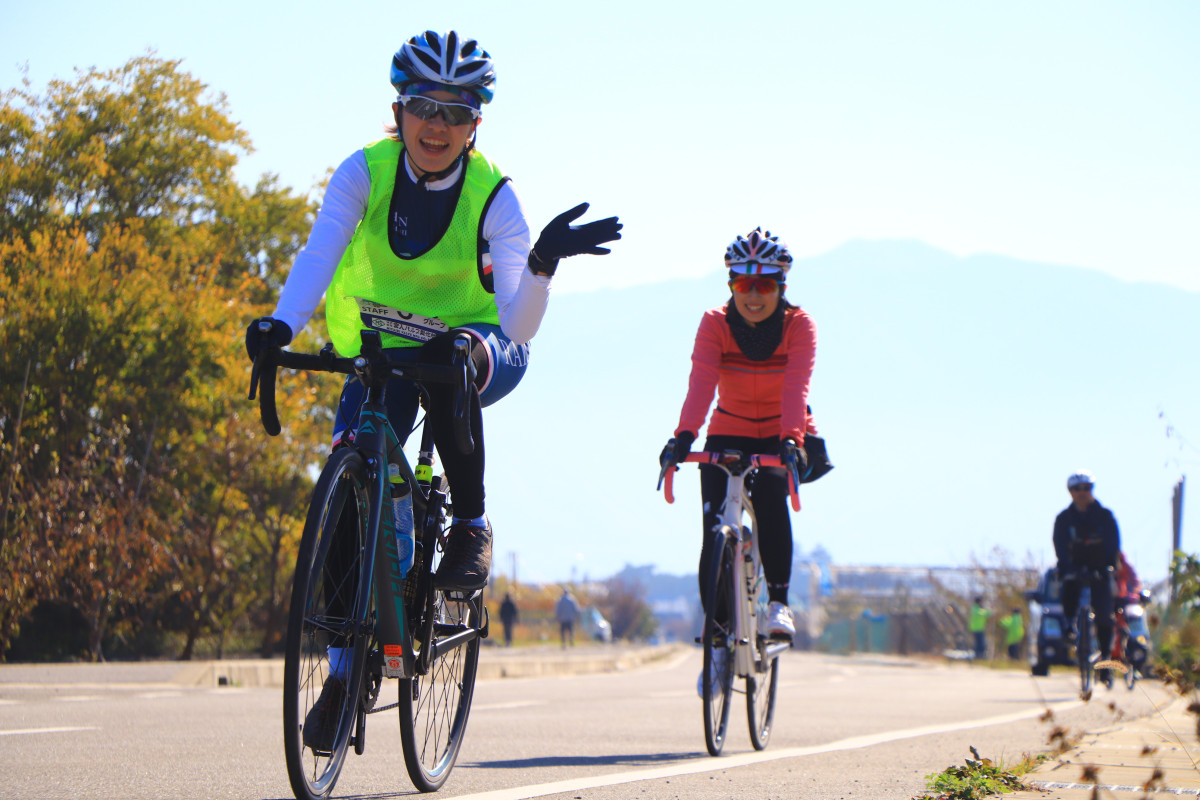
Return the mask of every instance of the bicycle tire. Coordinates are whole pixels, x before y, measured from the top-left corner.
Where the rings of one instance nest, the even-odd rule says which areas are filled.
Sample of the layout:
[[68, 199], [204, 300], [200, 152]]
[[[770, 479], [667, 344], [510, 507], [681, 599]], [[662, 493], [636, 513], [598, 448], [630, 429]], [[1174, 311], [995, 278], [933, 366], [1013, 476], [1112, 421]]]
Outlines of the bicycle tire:
[[[1124, 681], [1128, 690], [1133, 690], [1137, 680], [1137, 669], [1134, 660], [1131, 656], [1131, 649], [1129, 643], [1129, 637], [1126, 636], [1122, 643], [1121, 660], [1127, 670], [1124, 674]], [[1113, 636], [1125, 636], [1121, 632], [1115, 630]]]
[[766, 748], [770, 738], [775, 710], [778, 675], [778, 656], [769, 657], [765, 656], [771, 641], [759, 636], [755, 657], [754, 673], [746, 677], [746, 690], [747, 712], [751, 741], [755, 750], [762, 750]]
[[[481, 621], [481, 593], [475, 593], [468, 598], [438, 591], [432, 588], [432, 580], [422, 579], [421, 584], [424, 611], [421, 622], [433, 632], [429, 640], [435, 654], [426, 673], [400, 682], [399, 717], [403, 752], [407, 771], [415, 787], [424, 792], [436, 791], [444, 784], [453, 768], [465, 735], [477, 673], [480, 639], [476, 637], [445, 652], [438, 652], [438, 645], [448, 637], [467, 628], [479, 628]], [[437, 552], [433, 541], [425, 541], [422, 549], [428, 561], [422, 563], [422, 576], [431, 576], [435, 569], [432, 556]], [[423, 617], [432, 613], [432, 627]], [[414, 647], [424, 646], [414, 640]]]
[[[357, 451], [347, 448], [335, 452], [326, 463], [314, 489], [297, 558], [293, 582], [285, 656], [283, 710], [285, 755], [289, 777], [295, 796], [301, 800], [321, 800], [331, 793], [341, 771], [358, 719], [358, 697], [362, 690], [362, 675], [369, 637], [351, 635], [371, 609], [356, 610], [358, 591], [370, 561], [364, 557], [369, 502], [365, 462]], [[337, 707], [335, 732], [329, 751], [306, 747], [302, 730], [327, 680], [333, 675], [327, 648], [336, 641], [351, 652], [348, 684]], [[327, 576], [335, 573], [344, 577], [337, 584]]]
[[1092, 646], [1091, 615], [1085, 607], [1079, 611], [1077, 623], [1077, 660], [1080, 674], [1081, 690], [1081, 696], [1089, 696], [1093, 688], [1094, 670], [1091, 656]]
[[[733, 628], [736, 617], [736, 597], [735, 586], [737, 561], [734, 545], [737, 537], [726, 525], [715, 533], [708, 579], [707, 601], [703, 634], [703, 662], [701, 683], [706, 747], [710, 755], [719, 756], [726, 741], [733, 682], [733, 647], [735, 640]], [[721, 661], [722, 668], [716, 664], [717, 659]]]

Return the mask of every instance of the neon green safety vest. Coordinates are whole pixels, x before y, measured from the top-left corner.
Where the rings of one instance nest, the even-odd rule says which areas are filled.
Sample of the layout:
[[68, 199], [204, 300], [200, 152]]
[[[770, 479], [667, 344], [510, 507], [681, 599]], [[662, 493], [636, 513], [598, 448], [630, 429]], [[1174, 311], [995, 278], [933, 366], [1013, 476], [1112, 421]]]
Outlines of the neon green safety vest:
[[991, 612], [977, 605], [971, 607], [968, 623], [968, 630], [971, 632], [979, 632], [985, 630], [988, 617], [990, 616]]
[[1006, 644], [1009, 645], [1017, 643], [1021, 641], [1025, 634], [1023, 619], [1020, 614], [1013, 614], [1000, 620], [1000, 624], [1006, 633]]
[[[367, 208], [338, 266], [326, 295], [326, 315], [330, 338], [340, 356], [357, 356], [361, 347], [360, 331], [365, 327], [360, 311], [359, 298], [402, 312], [439, 320], [449, 327], [475, 323], [500, 324], [492, 288], [490, 256], [483, 254], [480, 226], [490, 200], [505, 179], [497, 166], [476, 151], [470, 153], [461, 193], [448, 230], [430, 250], [413, 258], [401, 258], [392, 251], [388, 238], [388, 216], [403, 144], [387, 138], [364, 148], [372, 186]], [[418, 347], [420, 342], [383, 332], [383, 347]]]

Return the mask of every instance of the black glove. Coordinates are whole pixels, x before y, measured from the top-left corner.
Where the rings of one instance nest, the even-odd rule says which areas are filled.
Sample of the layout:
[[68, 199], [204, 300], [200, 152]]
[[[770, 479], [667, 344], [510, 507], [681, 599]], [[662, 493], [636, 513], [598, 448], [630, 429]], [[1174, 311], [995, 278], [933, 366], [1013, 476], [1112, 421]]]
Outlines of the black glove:
[[[254, 361], [261, 350], [265, 348], [280, 348], [287, 345], [293, 339], [293, 333], [289, 326], [283, 322], [270, 317], [262, 317], [251, 322], [246, 331], [246, 349], [250, 360]], [[265, 331], [260, 329], [263, 323], [267, 323], [269, 327]]]
[[665, 467], [669, 463], [681, 463], [690, 451], [691, 446], [695, 440], [695, 435], [689, 431], [681, 431], [676, 437], [669, 439], [660, 456], [660, 466]]
[[782, 438], [780, 444], [779, 455], [783, 465], [795, 474], [798, 480], [802, 479], [807, 471], [807, 456], [803, 448], [797, 446], [795, 440], [788, 438]]
[[544, 228], [529, 255], [528, 266], [535, 272], [553, 275], [559, 259], [581, 254], [606, 254], [611, 251], [598, 245], [621, 238], [619, 231], [623, 227], [616, 216], [577, 226], [571, 226], [570, 222], [580, 217], [587, 211], [589, 204], [585, 202], [557, 216]]

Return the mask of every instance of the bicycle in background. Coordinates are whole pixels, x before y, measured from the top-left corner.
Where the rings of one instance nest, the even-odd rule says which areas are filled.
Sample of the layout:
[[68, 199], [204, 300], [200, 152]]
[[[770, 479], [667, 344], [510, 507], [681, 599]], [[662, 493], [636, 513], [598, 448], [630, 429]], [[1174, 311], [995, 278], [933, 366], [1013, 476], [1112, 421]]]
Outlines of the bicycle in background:
[[[336, 448], [325, 463], [312, 495], [294, 573], [285, 656], [283, 730], [288, 774], [294, 793], [301, 800], [320, 800], [331, 794], [351, 745], [357, 755], [365, 751], [365, 715], [398, 708], [404, 759], [411, 780], [420, 791], [435, 791], [444, 784], [454, 765], [465, 733], [477, 671], [479, 642], [489, 631], [481, 593], [439, 592], [432, 587], [440, 543], [449, 518], [450, 490], [443, 476], [432, 476], [433, 450], [431, 425], [423, 425], [416, 472], [412, 469], [386, 416], [386, 384], [393, 375], [416, 382], [427, 405], [426, 384], [447, 383], [454, 386], [455, 441], [467, 453], [473, 444], [466, 408], [473, 371], [465, 336], [456, 341], [451, 365], [395, 362], [382, 350], [378, 332], [362, 331], [362, 354], [353, 358], [337, 358], [328, 344], [318, 355], [264, 348], [256, 359], [251, 379], [250, 398], [258, 391], [262, 421], [269, 435], [281, 432], [273, 397], [277, 368], [353, 374], [367, 387], [353, 441]], [[405, 483], [412, 499], [412, 565], [405, 571], [407, 540], [396, 535], [392, 486]], [[384, 679], [399, 680], [398, 702], [378, 705]], [[328, 713], [317, 714], [317, 704], [328, 704]]]
[[[711, 756], [719, 756], [725, 743], [735, 676], [743, 678], [751, 742], [756, 750], [763, 750], [769, 742], [774, 717], [778, 679], [778, 656], [790, 647], [790, 642], [770, 639], [765, 633], [767, 588], [758, 546], [758, 532], [745, 478], [761, 467], [785, 467], [779, 456], [746, 455], [738, 451], [690, 452], [683, 461], [713, 465], [728, 473], [727, 492], [713, 536], [713, 557], [706, 577], [707, 598], [703, 631], [699, 641], [704, 649], [701, 682], [706, 747]], [[663, 464], [658, 481], [667, 503], [673, 503], [673, 474], [679, 467], [671, 459]], [[789, 468], [789, 493], [793, 510], [799, 510], [798, 493], [799, 475]]]

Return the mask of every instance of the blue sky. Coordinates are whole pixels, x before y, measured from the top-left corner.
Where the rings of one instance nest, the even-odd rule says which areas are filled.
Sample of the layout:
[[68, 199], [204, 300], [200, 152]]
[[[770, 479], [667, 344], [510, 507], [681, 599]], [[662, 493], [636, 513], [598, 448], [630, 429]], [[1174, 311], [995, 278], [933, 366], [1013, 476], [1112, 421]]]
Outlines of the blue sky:
[[961, 255], [986, 252], [1102, 270], [1127, 279], [1160, 281], [1200, 291], [1200, 191], [1200, 47], [1200, 5], [1189, 2], [845, 2], [739, 2], [687, 12], [667, 3], [454, 2], [415, 12], [408, 3], [210, 0], [199, 4], [2, 0], [0, 86], [15, 86], [26, 62], [34, 87], [84, 66], [112, 67], [151, 46], [227, 96], [230, 114], [244, 125], [257, 149], [241, 169], [246, 181], [267, 170], [296, 188], [308, 188], [354, 149], [377, 137], [389, 113], [388, 59], [404, 38], [425, 29], [455, 28], [478, 39], [497, 59], [498, 89], [480, 131], [479, 146], [511, 174], [536, 230], [556, 212], [588, 199], [598, 214], [620, 213], [627, 222], [626, 241], [603, 262], [583, 259], [562, 274], [560, 292], [705, 273], [734, 234], [764, 224], [783, 234], [800, 255], [815, 255], [853, 238], [914, 238]]
[[[458, 30], [479, 40], [497, 60], [498, 86], [480, 129], [479, 147], [511, 174], [535, 232], [553, 215], [586, 199], [598, 215], [620, 214], [626, 234], [610, 256], [566, 261], [555, 281], [556, 293], [638, 285], [712, 274], [731, 238], [761, 224], [784, 236], [798, 256], [817, 256], [855, 239], [912, 239], [961, 256], [988, 253], [1102, 271], [1125, 281], [1152, 281], [1200, 292], [1200, 91], [1200, 4], [1185, 2], [844, 2], [747, 2], [683, 11], [668, 3], [455, 2], [416, 12], [410, 3], [211, 0], [201, 4], [0, 1], [0, 88], [16, 86], [25, 68], [35, 89], [80, 67], [112, 68], [152, 47], [225, 95], [230, 115], [241, 123], [257, 148], [238, 169], [247, 184], [264, 172], [278, 173], [285, 184], [306, 191], [355, 149], [378, 137], [390, 111], [389, 59], [404, 38], [428, 28]], [[1200, 442], [1200, 410], [1168, 408], [1184, 436]], [[539, 578], [564, 578], [566, 557], [530, 568]], [[654, 416], [674, 417], [680, 399], [675, 385]], [[528, 408], [562, 397], [529, 398]], [[1179, 356], [1195, 359], [1193, 342]]]

